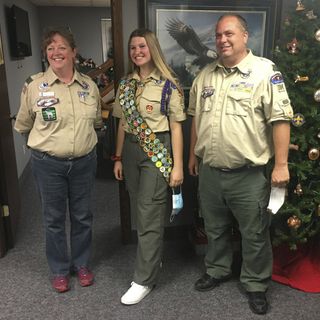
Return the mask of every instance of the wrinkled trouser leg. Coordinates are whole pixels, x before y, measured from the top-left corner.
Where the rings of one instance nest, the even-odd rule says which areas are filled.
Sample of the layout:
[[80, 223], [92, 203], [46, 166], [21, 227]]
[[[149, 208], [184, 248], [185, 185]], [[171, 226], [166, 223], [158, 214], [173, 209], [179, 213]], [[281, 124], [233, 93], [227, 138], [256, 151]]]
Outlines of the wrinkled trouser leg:
[[[154, 163], [150, 160], [142, 149], [133, 136], [127, 136], [125, 141], [123, 155], [124, 172], [127, 186], [130, 197], [131, 212], [135, 216], [137, 229], [138, 241], [137, 253], [135, 265], [134, 277], [133, 281], [141, 285], [152, 285], [156, 283], [160, 267], [162, 257], [164, 226], [164, 221], [167, 210], [167, 195], [168, 185], [159, 169], [155, 167]], [[169, 136], [167, 136], [165, 145], [169, 142]]]
[[233, 173], [223, 172], [205, 165], [200, 165], [199, 188], [202, 213], [204, 217], [206, 231], [208, 236], [208, 252], [206, 256], [205, 261], [208, 273], [215, 277], [220, 278], [231, 273], [232, 255], [231, 230], [232, 224], [232, 214], [237, 221], [242, 238], [242, 256], [243, 260], [240, 278], [240, 280], [245, 289], [249, 291], [265, 291], [272, 274], [272, 250], [269, 230], [271, 218], [270, 214], [266, 210], [269, 197], [269, 184], [264, 174], [263, 169], [251, 169]]

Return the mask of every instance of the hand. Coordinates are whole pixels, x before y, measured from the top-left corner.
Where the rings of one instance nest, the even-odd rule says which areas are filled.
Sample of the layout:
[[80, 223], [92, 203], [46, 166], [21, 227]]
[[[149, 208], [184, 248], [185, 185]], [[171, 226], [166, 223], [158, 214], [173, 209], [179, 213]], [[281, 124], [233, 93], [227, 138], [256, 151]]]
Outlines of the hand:
[[285, 187], [289, 181], [290, 177], [288, 167], [287, 165], [282, 165], [284, 166], [275, 166], [272, 173], [271, 180], [271, 184], [274, 186], [281, 187]]
[[198, 162], [197, 158], [194, 154], [190, 154], [189, 159], [188, 167], [189, 171], [189, 174], [192, 176], [198, 176]]
[[175, 187], [180, 186], [183, 182], [183, 172], [182, 168], [173, 167], [173, 168], [170, 175], [170, 179], [169, 186], [171, 187]]
[[115, 160], [114, 167], [113, 171], [116, 179], [119, 180], [123, 180], [123, 173], [122, 162], [120, 161], [116, 161]]

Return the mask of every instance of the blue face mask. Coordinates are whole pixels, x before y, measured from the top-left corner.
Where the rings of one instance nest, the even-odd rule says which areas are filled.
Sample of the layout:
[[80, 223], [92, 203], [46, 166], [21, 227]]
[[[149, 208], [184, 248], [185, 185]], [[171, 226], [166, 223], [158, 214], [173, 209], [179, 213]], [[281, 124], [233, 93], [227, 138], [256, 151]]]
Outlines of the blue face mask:
[[172, 211], [170, 217], [170, 222], [172, 222], [173, 221], [175, 216], [180, 212], [183, 207], [183, 202], [181, 186], [173, 188], [172, 189]]

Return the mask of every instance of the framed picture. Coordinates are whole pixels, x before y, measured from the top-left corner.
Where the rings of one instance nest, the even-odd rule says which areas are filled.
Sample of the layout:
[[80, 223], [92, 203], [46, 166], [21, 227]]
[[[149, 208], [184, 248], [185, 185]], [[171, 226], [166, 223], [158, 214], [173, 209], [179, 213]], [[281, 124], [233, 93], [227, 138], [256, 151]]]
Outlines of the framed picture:
[[104, 18], [102, 19], [101, 20], [101, 30], [102, 40], [103, 58], [103, 62], [105, 62], [108, 60], [108, 56], [112, 55], [112, 52], [109, 51], [112, 50], [112, 20], [108, 18]]
[[239, 14], [247, 20], [249, 32], [249, 36], [248, 47], [252, 50], [255, 55], [271, 58], [275, 39], [278, 37], [278, 22], [280, 18], [281, 10], [281, 0], [223, 0], [205, 0], [199, 1], [177, 0], [165, 1], [167, 0], [142, 0], [140, 1], [142, 15], [141, 19], [146, 27], [154, 31], [158, 38], [167, 62], [176, 73], [184, 88], [188, 89], [191, 85], [194, 78], [201, 69], [208, 63], [216, 59], [217, 55], [215, 49], [215, 26], [218, 19], [221, 15], [228, 13], [234, 13]]
[[2, 46], [1, 33], [0, 34], [0, 65], [4, 64], [4, 58]]

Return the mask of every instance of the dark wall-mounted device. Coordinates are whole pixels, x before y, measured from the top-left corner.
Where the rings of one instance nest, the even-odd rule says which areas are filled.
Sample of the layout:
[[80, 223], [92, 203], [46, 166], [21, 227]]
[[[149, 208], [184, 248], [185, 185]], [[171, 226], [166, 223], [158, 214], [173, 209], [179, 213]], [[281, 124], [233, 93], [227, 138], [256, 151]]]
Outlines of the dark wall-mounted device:
[[7, 17], [8, 33], [10, 48], [10, 53], [11, 57], [16, 58], [21, 58], [33, 55], [32, 54], [29, 23], [28, 12], [14, 5], [10, 8], [7, 8]]

